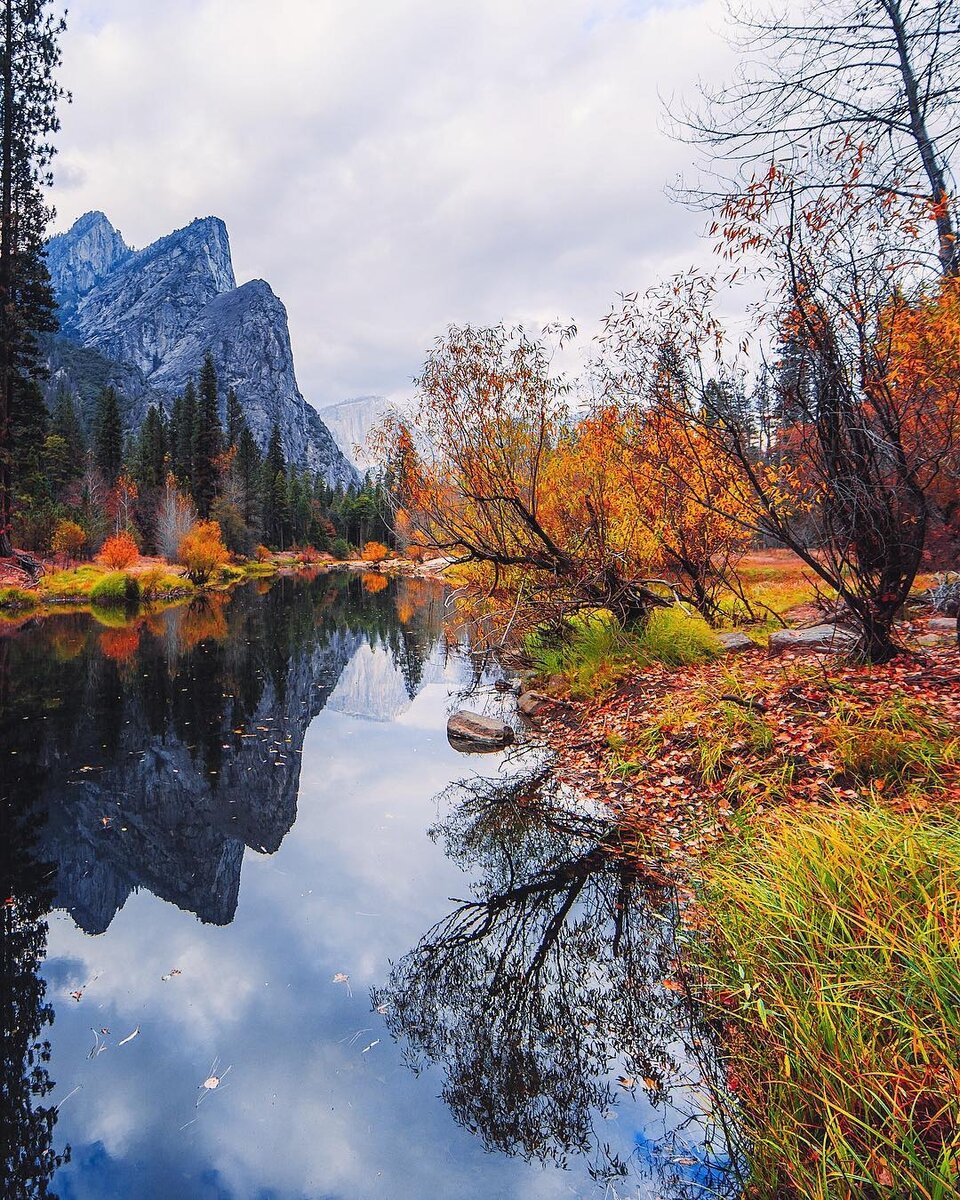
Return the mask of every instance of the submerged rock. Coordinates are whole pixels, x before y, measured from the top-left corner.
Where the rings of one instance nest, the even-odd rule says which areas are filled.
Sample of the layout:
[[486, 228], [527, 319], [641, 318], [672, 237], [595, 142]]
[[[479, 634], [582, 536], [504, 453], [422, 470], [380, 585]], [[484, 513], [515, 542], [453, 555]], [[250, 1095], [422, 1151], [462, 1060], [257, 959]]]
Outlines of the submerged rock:
[[514, 741], [514, 731], [503, 721], [467, 711], [460, 711], [449, 718], [447, 725], [448, 740], [454, 748], [463, 752], [485, 752], [503, 749]]

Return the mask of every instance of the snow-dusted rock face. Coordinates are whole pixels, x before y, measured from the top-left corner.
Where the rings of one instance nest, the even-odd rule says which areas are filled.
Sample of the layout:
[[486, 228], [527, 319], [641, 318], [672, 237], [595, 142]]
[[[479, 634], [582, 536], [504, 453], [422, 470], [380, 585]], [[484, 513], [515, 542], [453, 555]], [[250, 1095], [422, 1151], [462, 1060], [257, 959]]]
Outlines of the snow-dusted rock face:
[[[280, 427], [288, 460], [321, 472], [331, 484], [354, 482], [358, 476], [313, 408], [307, 404], [297, 385], [284, 305], [261, 279], [236, 287], [226, 226], [218, 217], [200, 218], [140, 251], [131, 251], [103, 214], [91, 213], [48, 244], [48, 263], [60, 303], [63, 335], [110, 360], [136, 368], [161, 402], [168, 403], [199, 370], [206, 352], [212, 353], [224, 397], [229, 386], [235, 387], [255, 439], [264, 449], [275, 421]], [[142, 415], [142, 402], [126, 416], [134, 428]]]
[[367, 445], [369, 434], [382, 420], [388, 408], [386, 397], [370, 395], [351, 398], [321, 409], [320, 416], [346, 457], [362, 472], [378, 466]]

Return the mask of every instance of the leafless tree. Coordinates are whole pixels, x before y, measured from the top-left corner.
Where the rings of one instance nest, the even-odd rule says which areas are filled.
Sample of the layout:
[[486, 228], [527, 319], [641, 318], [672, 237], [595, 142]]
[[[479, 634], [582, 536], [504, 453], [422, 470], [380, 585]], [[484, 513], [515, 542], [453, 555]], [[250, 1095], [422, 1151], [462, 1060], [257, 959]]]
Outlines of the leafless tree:
[[761, 10], [733, 9], [731, 15], [738, 32], [733, 42], [742, 59], [735, 79], [721, 88], [700, 88], [700, 103], [688, 104], [674, 115], [678, 134], [708, 148], [721, 178], [720, 193], [738, 191], [772, 162], [786, 165], [816, 187], [829, 181], [835, 162], [830, 149], [843, 142], [869, 146], [872, 151], [858, 185], [925, 202], [936, 229], [939, 267], [945, 276], [960, 270], [960, 250], [956, 244], [957, 206], [950, 166], [960, 137], [960, 4], [956, 0], [809, 0], [805, 3]]

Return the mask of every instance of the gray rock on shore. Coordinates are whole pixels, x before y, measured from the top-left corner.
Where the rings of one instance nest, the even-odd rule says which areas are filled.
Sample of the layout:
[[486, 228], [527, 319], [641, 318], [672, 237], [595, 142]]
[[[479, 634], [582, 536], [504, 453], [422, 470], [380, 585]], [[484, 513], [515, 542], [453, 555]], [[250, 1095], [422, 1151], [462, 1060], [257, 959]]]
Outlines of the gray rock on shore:
[[769, 635], [768, 650], [771, 657], [786, 653], [802, 654], [807, 653], [840, 653], [852, 649], [857, 640], [856, 634], [849, 630], [829, 623], [801, 629], [789, 628], [774, 631]]
[[551, 703], [550, 698], [542, 693], [534, 691], [528, 691], [519, 696], [517, 707], [522, 716], [532, 723], [537, 725], [545, 710]]
[[501, 720], [462, 710], [449, 718], [447, 725], [447, 734], [450, 744], [459, 751], [470, 753], [492, 752], [503, 749], [514, 741], [515, 736], [511, 727]]

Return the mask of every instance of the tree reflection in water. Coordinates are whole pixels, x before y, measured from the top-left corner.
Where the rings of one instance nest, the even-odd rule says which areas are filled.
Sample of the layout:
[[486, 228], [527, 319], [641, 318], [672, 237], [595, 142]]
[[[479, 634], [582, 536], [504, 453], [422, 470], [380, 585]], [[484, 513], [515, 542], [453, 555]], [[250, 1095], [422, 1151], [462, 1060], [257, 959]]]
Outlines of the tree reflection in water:
[[[479, 878], [475, 900], [463, 901], [394, 966], [387, 984], [372, 995], [415, 1072], [436, 1063], [445, 1074], [442, 1096], [458, 1122], [492, 1149], [565, 1166], [571, 1154], [588, 1156], [594, 1178], [611, 1183], [624, 1175], [654, 1175], [670, 1196], [738, 1195], [720, 1115], [704, 1111], [703, 1066], [710, 1067], [709, 1039], [682, 997], [663, 987], [675, 953], [676, 901], [667, 883], [644, 874], [619, 854], [611, 823], [574, 807], [553, 780], [548, 763], [516, 776], [461, 783], [440, 798], [451, 810], [431, 834], [444, 840], [448, 856]], [[631, 1150], [615, 1150], [602, 1135], [603, 1122], [636, 1097], [670, 1113], [668, 1144], [656, 1145], [638, 1132]]]
[[36, 761], [36, 733], [25, 717], [25, 694], [10, 687], [9, 642], [0, 639], [0, 741], [9, 754], [3, 766], [0, 787], [0, 1018], [4, 1030], [0, 1055], [0, 1152], [4, 1200], [44, 1200], [52, 1195], [48, 1186], [55, 1171], [70, 1155], [52, 1150], [57, 1108], [41, 1103], [54, 1087], [47, 1070], [51, 1050], [43, 1030], [53, 1022], [53, 1008], [45, 999], [46, 984], [37, 971], [45, 956], [48, 927], [45, 917], [52, 901], [54, 866], [37, 858], [38, 833], [45, 819], [38, 802], [40, 774]]

